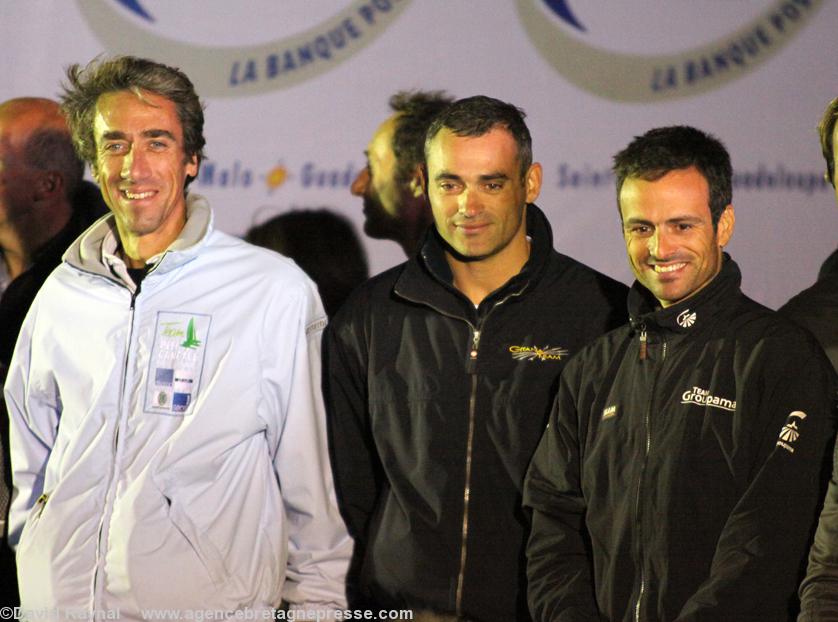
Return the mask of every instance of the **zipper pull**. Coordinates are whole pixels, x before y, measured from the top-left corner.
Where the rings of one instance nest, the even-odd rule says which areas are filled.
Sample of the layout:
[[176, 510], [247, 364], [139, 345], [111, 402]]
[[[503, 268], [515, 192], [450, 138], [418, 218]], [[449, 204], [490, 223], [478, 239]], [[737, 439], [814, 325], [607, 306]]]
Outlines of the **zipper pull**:
[[647, 357], [647, 333], [644, 324], [641, 328], [639, 339], [640, 344], [639, 351], [639, 359], [644, 361]]
[[478, 353], [478, 346], [480, 334], [480, 330], [474, 330], [473, 333], [472, 345], [472, 349], [469, 356], [471, 360], [476, 360]]
[[480, 330], [473, 328], [471, 343], [467, 352], [466, 365], [466, 370], [467, 374], [472, 375], [476, 373], [479, 341], [480, 335]]
[[45, 506], [49, 497], [49, 493], [42, 493], [36, 502], [36, 505], [40, 505], [40, 507], [37, 514], [37, 518], [40, 518], [45, 508]]

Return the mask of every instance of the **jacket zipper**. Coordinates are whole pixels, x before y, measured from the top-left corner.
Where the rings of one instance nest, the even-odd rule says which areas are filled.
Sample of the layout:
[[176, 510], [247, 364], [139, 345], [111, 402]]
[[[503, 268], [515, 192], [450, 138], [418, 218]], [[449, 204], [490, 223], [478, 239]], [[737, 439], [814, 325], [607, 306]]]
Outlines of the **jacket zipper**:
[[[92, 610], [97, 611], [96, 594], [99, 582], [100, 562], [103, 548], [102, 538], [104, 534], [106, 519], [108, 515], [108, 509], [113, 499], [115, 493], [111, 489], [117, 478], [117, 470], [118, 466], [117, 455], [119, 444], [119, 432], [122, 413], [119, 413], [116, 421], [112, 447], [113, 451], [113, 467], [105, 499], [105, 506], [103, 510], [97, 535], [96, 565], [94, 571], [92, 590]], [[130, 315], [128, 336], [123, 364], [123, 372], [121, 381], [120, 398], [119, 403], [124, 406], [125, 393], [126, 387], [131, 346], [134, 330], [135, 305], [136, 299], [140, 291], [140, 286], [131, 295], [131, 299], [129, 307]]]
[[[463, 499], [464, 503], [461, 542], [460, 560], [455, 601], [455, 610], [458, 616], [463, 616], [462, 608], [467, 552], [468, 520], [472, 463], [473, 442], [476, 414], [477, 375], [476, 370], [470, 372], [471, 378], [471, 391], [469, 400], [467, 444], [466, 449], [466, 469]], [[475, 365], [477, 358], [482, 326], [495, 309], [514, 297], [520, 296], [527, 288], [526, 286], [516, 292], [511, 293], [493, 305], [476, 328], [472, 325], [472, 343], [467, 366]]]
[[[651, 447], [651, 415], [657, 382], [662, 367], [658, 367], [654, 374], [648, 406], [644, 418], [644, 423], [646, 432], [643, 464], [638, 482], [636, 504], [636, 522], [638, 530], [638, 546], [640, 570], [640, 585], [634, 609], [634, 622], [641, 622], [642, 603], [646, 589], [644, 552], [643, 547], [643, 528], [641, 512], [641, 502], [643, 490], [643, 481]], [[641, 351], [641, 360], [646, 358], [647, 335], [645, 325], [641, 325], [640, 343]], [[662, 350], [661, 363], [665, 360], [667, 347], [667, 343], [664, 338], [662, 342]]]
[[[465, 481], [463, 497], [464, 504], [461, 537], [460, 562], [455, 597], [455, 610], [458, 616], [462, 616], [462, 605], [464, 589], [464, 581], [467, 553], [468, 517], [470, 494], [473, 440], [475, 426], [476, 410], [477, 376], [476, 372], [468, 372], [471, 377], [471, 388], [468, 411], [468, 427], [466, 449], [465, 472]], [[467, 368], [476, 363], [482, 326], [490, 314], [498, 307], [514, 297], [520, 296], [529, 288], [527, 283], [520, 290], [511, 293], [493, 305], [479, 324], [480, 329], [464, 318], [444, 311], [426, 301], [412, 298], [403, 294], [398, 294], [404, 299], [415, 303], [425, 305], [441, 315], [465, 322], [472, 331], [471, 347], [466, 364]]]
[[[455, 604], [457, 615], [462, 616], [462, 604], [467, 553], [468, 520], [469, 510], [474, 428], [475, 429], [477, 378], [476, 373], [471, 373], [471, 391], [469, 399], [468, 418], [468, 428], [466, 450], [465, 475], [465, 483], [463, 497], [463, 517], [461, 537], [460, 566], [458, 573]], [[469, 354], [469, 361], [475, 361], [478, 353], [480, 330], [473, 329], [472, 340], [472, 348]]]

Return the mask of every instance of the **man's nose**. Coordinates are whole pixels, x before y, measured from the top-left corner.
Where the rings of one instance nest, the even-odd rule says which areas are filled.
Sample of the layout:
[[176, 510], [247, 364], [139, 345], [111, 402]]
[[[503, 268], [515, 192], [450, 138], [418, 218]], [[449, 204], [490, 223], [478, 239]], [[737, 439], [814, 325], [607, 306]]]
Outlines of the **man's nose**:
[[147, 164], [147, 160], [143, 154], [133, 147], [131, 147], [127, 154], [123, 158], [122, 162], [121, 177], [124, 179], [143, 179]]
[[663, 259], [671, 255], [674, 248], [672, 237], [660, 228], [659, 228], [650, 236], [648, 245], [649, 251], [652, 256]]
[[353, 181], [350, 187], [351, 193], [355, 196], [363, 196], [366, 192], [370, 179], [369, 167], [367, 166], [361, 170]]
[[477, 193], [465, 188], [458, 198], [458, 212], [469, 217], [475, 216], [481, 209], [481, 205]]

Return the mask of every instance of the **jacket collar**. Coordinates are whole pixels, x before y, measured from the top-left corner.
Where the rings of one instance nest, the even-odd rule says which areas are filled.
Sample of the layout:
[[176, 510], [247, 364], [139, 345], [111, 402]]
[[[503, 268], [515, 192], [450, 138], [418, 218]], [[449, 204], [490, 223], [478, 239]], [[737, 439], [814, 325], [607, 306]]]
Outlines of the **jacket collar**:
[[741, 281], [741, 273], [736, 262], [732, 260], [728, 254], [724, 252], [722, 267], [718, 275], [695, 295], [663, 309], [649, 290], [636, 281], [629, 292], [628, 303], [631, 325], [636, 329], [642, 326], [648, 329], [655, 328], [685, 334], [695, 331], [707, 324], [709, 320], [729, 307], [732, 297], [739, 292]]
[[[411, 301], [428, 304], [444, 313], [460, 317], [471, 317], [474, 312], [472, 303], [453, 286], [453, 276], [445, 256], [445, 243], [433, 225], [426, 235], [425, 240], [417, 256], [407, 262], [394, 287], [394, 294]], [[552, 230], [543, 212], [535, 204], [527, 204], [526, 231], [530, 241], [530, 257], [520, 272], [491, 294], [481, 303], [480, 308], [490, 308], [499, 300], [521, 293], [541, 276], [553, 250]]]
[[[118, 253], [119, 243], [118, 234], [113, 214], [108, 214], [97, 221], [82, 234], [70, 247], [63, 256], [64, 261], [80, 270], [123, 282], [132, 292], [135, 288], [134, 284], [127, 272], [127, 268]], [[212, 230], [213, 226], [212, 212], [206, 200], [199, 195], [189, 194], [187, 198], [187, 221], [177, 238], [169, 246], [166, 250], [148, 259], [146, 263], [155, 273], [165, 273], [193, 259], [202, 243]]]
[[819, 270], [818, 281], [838, 278], [838, 249], [836, 249], [824, 262]]

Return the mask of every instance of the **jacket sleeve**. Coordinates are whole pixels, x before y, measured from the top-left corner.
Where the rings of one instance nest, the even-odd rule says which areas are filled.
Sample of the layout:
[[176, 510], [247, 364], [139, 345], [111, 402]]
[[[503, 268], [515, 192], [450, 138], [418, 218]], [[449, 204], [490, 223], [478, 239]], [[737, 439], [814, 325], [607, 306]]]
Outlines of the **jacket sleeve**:
[[320, 349], [322, 334], [326, 319], [313, 285], [309, 283], [302, 312], [297, 314], [296, 323], [287, 329], [296, 333], [291, 339], [294, 344], [290, 352], [279, 352], [277, 368], [290, 367], [286, 374], [287, 391], [283, 398], [282, 410], [285, 414], [274, 461], [288, 524], [288, 560], [282, 598], [293, 610], [345, 609], [345, 577], [352, 549], [352, 543], [337, 509], [327, 449], [325, 411], [322, 398]]
[[532, 510], [532, 527], [527, 549], [528, 601], [535, 622], [569, 622], [600, 619], [594, 595], [593, 568], [588, 535], [585, 525], [586, 504], [581, 488], [581, 441], [577, 402], [573, 388], [578, 368], [576, 358], [564, 370], [549, 422], [529, 468], [524, 487], [524, 505]]
[[47, 463], [56, 437], [60, 415], [60, 399], [56, 388], [49, 378], [31, 379], [31, 348], [37, 313], [34, 304], [21, 329], [4, 387], [9, 419], [9, 440], [13, 488], [8, 520], [8, 543], [13, 549], [17, 548], [28, 515], [44, 491], [44, 481]]
[[823, 355], [812, 350], [807, 357], [798, 343], [796, 357], [785, 348], [786, 360], [770, 362], [772, 369], [744, 381], [751, 386], [748, 395], [755, 400], [750, 407], [748, 426], [753, 426], [754, 452], [755, 457], [747, 487], [730, 514], [720, 536], [707, 578], [687, 601], [680, 612], [678, 621], [756, 619], [785, 619], [800, 580], [822, 490], [824, 460], [833, 434], [832, 415], [834, 404], [834, 373]]
[[371, 432], [367, 388], [367, 365], [368, 361], [363, 328], [351, 322], [353, 302], [347, 308], [326, 331], [326, 395], [333, 465], [338, 501], [351, 534], [356, 541], [356, 546], [360, 551], [364, 550], [368, 524], [376, 506], [381, 489], [382, 471]]
[[810, 553], [807, 574], [800, 588], [801, 604], [801, 612], [797, 622], [838, 622], [838, 444], [835, 448], [836, 453], [833, 457], [833, 474], [829, 484], [814, 540]]

